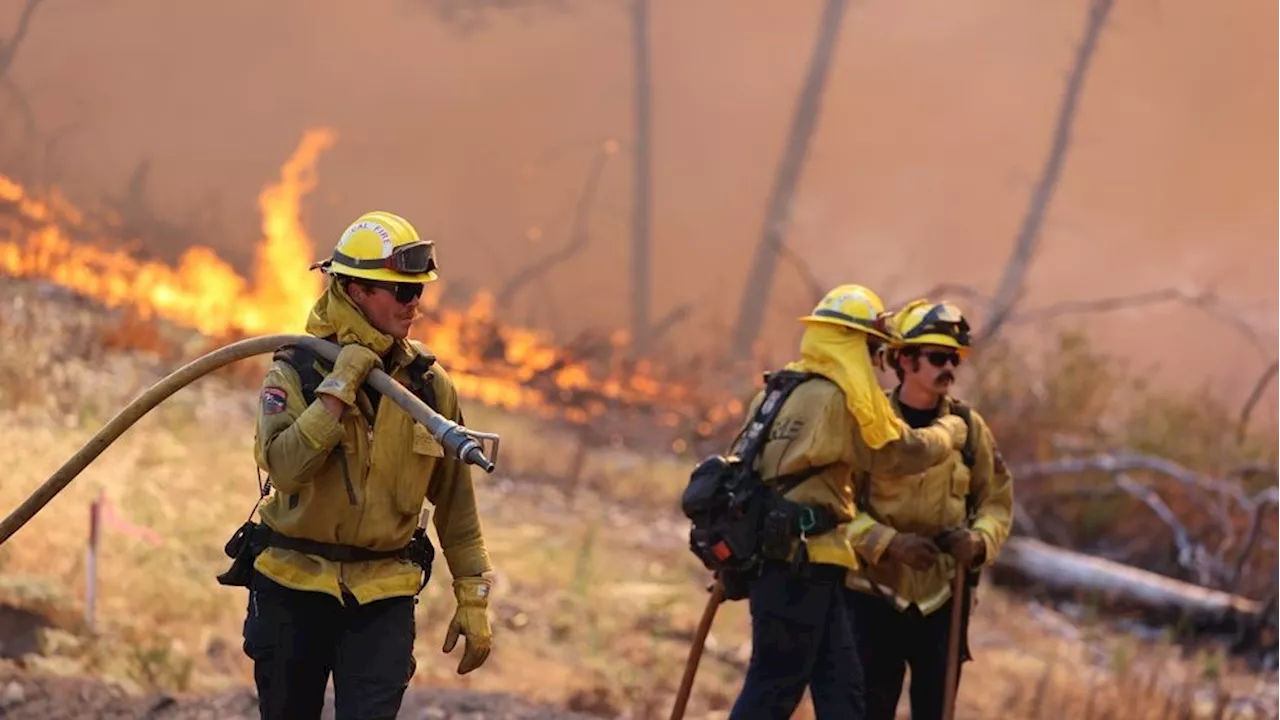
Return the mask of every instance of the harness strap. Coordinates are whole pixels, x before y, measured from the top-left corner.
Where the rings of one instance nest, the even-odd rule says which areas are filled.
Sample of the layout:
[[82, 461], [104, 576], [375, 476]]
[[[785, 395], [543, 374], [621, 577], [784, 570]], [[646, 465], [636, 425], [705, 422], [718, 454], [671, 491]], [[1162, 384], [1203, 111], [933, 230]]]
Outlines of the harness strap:
[[[303, 399], [309, 405], [316, 399], [316, 390], [325, 377], [332, 369], [331, 363], [305, 346], [288, 344], [277, 349], [272, 359], [282, 361], [290, 366], [298, 373]], [[406, 369], [410, 378], [409, 390], [433, 409], [437, 409], [437, 398], [433, 381], [434, 373], [431, 368], [435, 361], [434, 357], [417, 353]], [[329, 336], [324, 339], [335, 343], [337, 336]], [[364, 386], [363, 390], [367, 393], [374, 392], [370, 386]]]

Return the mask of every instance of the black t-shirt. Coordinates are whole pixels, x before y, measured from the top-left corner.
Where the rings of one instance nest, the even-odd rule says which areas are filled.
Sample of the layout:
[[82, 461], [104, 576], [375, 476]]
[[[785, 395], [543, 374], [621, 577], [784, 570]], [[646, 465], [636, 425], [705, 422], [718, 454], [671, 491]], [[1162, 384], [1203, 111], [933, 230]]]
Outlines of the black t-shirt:
[[938, 417], [940, 405], [927, 410], [921, 410], [907, 405], [899, 400], [899, 406], [903, 416], [903, 420], [911, 427], [917, 429], [928, 427], [935, 422]]

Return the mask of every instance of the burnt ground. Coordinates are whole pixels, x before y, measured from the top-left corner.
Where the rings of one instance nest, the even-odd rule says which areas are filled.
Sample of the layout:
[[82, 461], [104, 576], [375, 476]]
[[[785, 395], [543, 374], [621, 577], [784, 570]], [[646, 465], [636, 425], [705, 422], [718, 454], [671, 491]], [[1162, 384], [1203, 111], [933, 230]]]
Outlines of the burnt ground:
[[[28, 674], [12, 663], [0, 664], [0, 718], [10, 720], [250, 720], [257, 718], [256, 699], [251, 688], [200, 697], [173, 697], [165, 695], [135, 696], [115, 685], [97, 679]], [[510, 695], [459, 690], [414, 687], [410, 689], [399, 717], [408, 720], [486, 719], [499, 720], [550, 720], [554, 718], [584, 719], [599, 717], [543, 705], [536, 705]], [[325, 720], [333, 720], [332, 709], [329, 705], [324, 716]]]

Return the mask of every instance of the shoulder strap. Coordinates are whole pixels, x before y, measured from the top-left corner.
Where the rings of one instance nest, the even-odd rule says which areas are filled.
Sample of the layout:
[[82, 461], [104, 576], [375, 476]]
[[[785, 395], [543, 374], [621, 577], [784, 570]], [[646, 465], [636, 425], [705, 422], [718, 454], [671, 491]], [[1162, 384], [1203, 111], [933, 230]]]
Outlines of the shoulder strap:
[[438, 411], [437, 398], [434, 385], [435, 372], [431, 369], [435, 361], [435, 357], [418, 353], [406, 368], [410, 379], [410, 390], [427, 404], [431, 408]]
[[740, 459], [745, 466], [750, 467], [763, 446], [768, 430], [778, 415], [785, 401], [792, 391], [801, 384], [817, 376], [813, 373], [785, 370], [765, 374], [765, 394], [750, 423], [734, 445], [731, 452]]
[[[309, 404], [315, 401], [315, 392], [324, 377], [332, 368], [331, 363], [304, 346], [293, 344], [288, 344], [277, 349], [273, 356], [273, 360], [279, 360], [288, 364], [298, 373], [304, 401]], [[433, 356], [418, 354], [411, 362], [407, 369], [410, 379], [410, 390], [433, 409], [438, 409], [433, 379], [434, 374], [431, 368], [435, 360]]]
[[968, 468], [973, 468], [976, 461], [976, 439], [971, 410], [966, 404], [953, 398], [950, 402], [950, 413], [959, 417], [964, 421], [968, 429], [965, 446], [961, 450], [962, 459]]
[[293, 344], [288, 344], [277, 349], [273, 356], [273, 360], [283, 361], [295, 370], [299, 377], [302, 392], [305, 403], [309, 405], [316, 399], [315, 391], [332, 366], [329, 362], [305, 346]]
[[[950, 405], [950, 412], [962, 418], [968, 430], [965, 444], [961, 451], [961, 455], [965, 465], [971, 469], [976, 465], [976, 432], [972, 418], [971, 408], [960, 400], [952, 399]], [[965, 514], [971, 521], [977, 510], [977, 500], [976, 493], [971, 480], [969, 493], [965, 496]]]

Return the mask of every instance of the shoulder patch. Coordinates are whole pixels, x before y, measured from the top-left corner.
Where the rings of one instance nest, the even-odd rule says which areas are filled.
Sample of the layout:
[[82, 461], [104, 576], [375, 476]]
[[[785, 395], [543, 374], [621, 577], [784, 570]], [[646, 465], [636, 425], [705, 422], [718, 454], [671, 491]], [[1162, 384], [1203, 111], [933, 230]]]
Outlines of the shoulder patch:
[[263, 414], [266, 415], [278, 414], [286, 409], [287, 401], [287, 392], [284, 388], [276, 387], [267, 387], [263, 389], [261, 396], [261, 405]]

